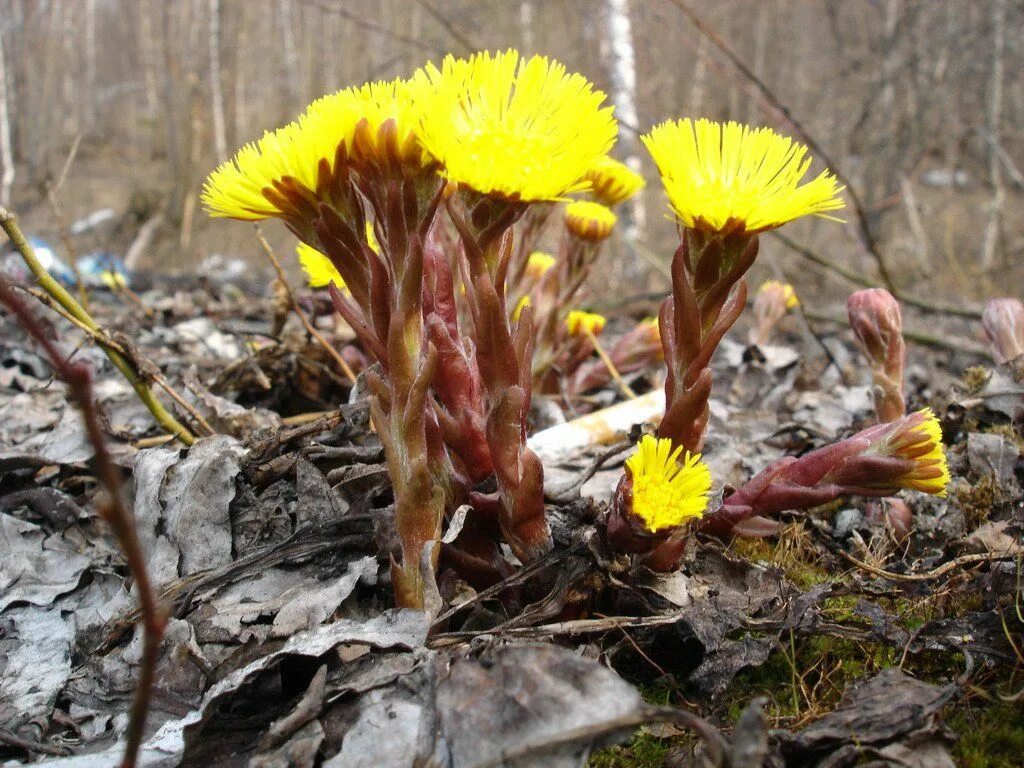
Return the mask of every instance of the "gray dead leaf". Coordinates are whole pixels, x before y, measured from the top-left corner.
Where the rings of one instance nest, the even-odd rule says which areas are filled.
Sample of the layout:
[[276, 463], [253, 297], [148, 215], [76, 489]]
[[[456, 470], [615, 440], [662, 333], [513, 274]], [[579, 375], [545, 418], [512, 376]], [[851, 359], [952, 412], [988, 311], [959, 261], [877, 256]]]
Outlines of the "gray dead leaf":
[[333, 488], [319, 469], [300, 455], [296, 460], [295, 468], [296, 476], [296, 493], [298, 500], [295, 510], [297, 530], [312, 525], [333, 523], [348, 512], [349, 505]]
[[1015, 468], [1021, 453], [1011, 440], [1001, 435], [984, 433], [969, 433], [967, 439], [967, 454], [971, 469], [981, 476], [994, 475], [998, 483], [1004, 487], [1013, 483]]
[[257, 430], [275, 430], [281, 428], [281, 420], [278, 414], [263, 408], [247, 408], [213, 393], [200, 381], [195, 366], [192, 366], [183, 373], [183, 381], [195, 396], [198, 409], [212, 426], [220, 433], [228, 434], [243, 440]]
[[450, 754], [452, 768], [483, 768], [487, 766], [567, 768], [585, 765], [593, 747], [622, 731], [615, 721], [638, 712], [645, 704], [636, 689], [611, 670], [590, 659], [583, 658], [566, 649], [548, 645], [521, 645], [500, 647], [485, 658], [458, 658], [437, 685], [436, 702], [440, 726]]
[[1017, 538], [1006, 532], [1010, 524], [1009, 520], [990, 521], [983, 524], [964, 539], [965, 545], [970, 551], [1000, 555], [1007, 555], [1024, 554], [1024, 547]]
[[13, 603], [25, 602], [40, 606], [50, 605], [56, 597], [74, 590], [90, 562], [89, 558], [79, 554], [69, 547], [60, 534], [48, 535], [38, 526], [6, 514], [0, 514], [0, 612]]
[[300, 729], [284, 744], [274, 750], [257, 754], [253, 756], [249, 763], [250, 768], [312, 768], [316, 763], [317, 756], [325, 737], [325, 730], [319, 721], [315, 720], [308, 723]]
[[[938, 732], [937, 720], [941, 710], [957, 692], [956, 684], [936, 686], [913, 679], [895, 667], [883, 671], [845, 693], [837, 709], [799, 732], [773, 731], [773, 739], [787, 762], [810, 765], [847, 745], [855, 745], [859, 749], [867, 746], [879, 747]], [[830, 765], [853, 765], [859, 755], [853, 755], [854, 760]]]
[[0, 721], [8, 728], [14, 728], [35, 718], [48, 718], [58, 694], [72, 672], [71, 649], [75, 634], [74, 618], [64, 618], [60, 609], [43, 610], [35, 607], [9, 609], [0, 618]]
[[[203, 725], [226, 699], [257, 675], [286, 656], [321, 657], [339, 644], [359, 643], [378, 648], [420, 648], [426, 640], [428, 623], [423, 612], [400, 609], [387, 611], [365, 622], [342, 620], [299, 633], [288, 640], [281, 648], [233, 672], [212, 686], [204, 695], [200, 706], [183, 717], [166, 723], [141, 746], [138, 765], [144, 768], [169, 768], [180, 764], [187, 746], [197, 742]], [[100, 753], [63, 758], [50, 758], [33, 763], [48, 768], [108, 768], [119, 763], [124, 744], [120, 742]]]
[[281, 596], [282, 604], [273, 622], [272, 637], [288, 637], [299, 631], [313, 627], [325, 621], [352, 592], [359, 581], [369, 584], [375, 583], [377, 574], [377, 561], [375, 556], [367, 556], [349, 565], [347, 572], [339, 578], [329, 583], [315, 586], [305, 585]]
[[61, 465], [82, 463], [90, 459], [94, 452], [82, 426], [81, 417], [77, 410], [71, 405], [66, 405], [56, 426], [26, 439], [15, 448], [0, 451], [0, 470], [8, 470], [13, 468], [42, 466], [50, 464]]
[[358, 717], [346, 734], [340, 751], [322, 764], [324, 768], [413, 768], [423, 740], [427, 737], [430, 723], [426, 721], [424, 707], [415, 701], [411, 693], [397, 688], [370, 691], [360, 699]]
[[1004, 364], [993, 369], [992, 374], [982, 389], [976, 396], [989, 409], [1013, 418], [1024, 412], [1024, 384], [1015, 380], [1012, 367]]
[[153, 576], [157, 584], [182, 576], [228, 564], [232, 561], [232, 537], [229, 507], [236, 493], [235, 479], [241, 470], [240, 459], [244, 452], [237, 440], [228, 436], [214, 436], [198, 440], [179, 462], [176, 452], [161, 450], [140, 451], [135, 461], [136, 513], [140, 528], [140, 537], [150, 557]]
[[232, 363], [242, 357], [244, 350], [236, 338], [220, 331], [208, 317], [197, 317], [180, 323], [169, 329], [160, 329], [164, 335], [178, 341], [185, 352], [198, 358], [211, 357]]

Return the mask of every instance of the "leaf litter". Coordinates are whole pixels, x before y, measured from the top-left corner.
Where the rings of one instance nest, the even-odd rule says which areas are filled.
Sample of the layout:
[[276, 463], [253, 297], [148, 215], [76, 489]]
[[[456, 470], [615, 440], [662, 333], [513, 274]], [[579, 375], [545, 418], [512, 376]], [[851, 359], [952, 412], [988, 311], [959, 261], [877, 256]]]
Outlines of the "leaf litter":
[[[955, 481], [947, 500], [912, 499], [913, 533], [899, 542], [860, 500], [848, 500], [767, 530], [773, 538], [726, 543], [702, 539], [687, 553], [682, 571], [669, 575], [637, 571], [603, 547], [593, 528], [621, 470], [622, 456], [602, 446], [580, 451], [546, 468], [560, 491], [548, 507], [557, 549], [483, 592], [463, 582], [443, 583], [432, 613], [390, 609], [388, 568], [376, 555], [390, 498], [380, 445], [369, 428], [365, 401], [323, 370], [299, 329], [289, 322], [278, 341], [252, 352], [254, 303], [196, 291], [187, 303], [158, 288], [144, 297], [156, 319], [96, 302], [108, 326], [125, 328], [217, 431], [188, 449], [148, 444], [150, 421], [107, 364], [90, 350], [113, 453], [132, 485], [133, 508], [148, 564], [170, 617], [140, 764], [150, 766], [565, 766], [633, 764], [633, 747], [608, 745], [654, 739], [676, 765], [952, 765], [957, 735], [947, 723], [955, 708], [984, 713], [977, 695], [1013, 697], [1020, 687], [1022, 512], [1021, 401], [1010, 371], [996, 369], [974, 393], [950, 372], [967, 368], [969, 355], [924, 353], [911, 401], [946, 403], [944, 425]], [[79, 419], [25, 338], [15, 329], [5, 338], [0, 470], [0, 764], [90, 768], [117, 764], [141, 651], [134, 600], [123, 562], [95, 513], [99, 497]], [[706, 452], [718, 484], [739, 484], [782, 452], [799, 454], [859, 428], [871, 410], [870, 388], [854, 374], [854, 348], [843, 334], [824, 336], [837, 365], [824, 366], [817, 348], [793, 336], [752, 356], [741, 344], [725, 343], [714, 365], [730, 387], [711, 402], [712, 426]], [[69, 351], [79, 342], [73, 329], [57, 323], [58, 338]], [[549, 399], [546, 419], [565, 415]]]

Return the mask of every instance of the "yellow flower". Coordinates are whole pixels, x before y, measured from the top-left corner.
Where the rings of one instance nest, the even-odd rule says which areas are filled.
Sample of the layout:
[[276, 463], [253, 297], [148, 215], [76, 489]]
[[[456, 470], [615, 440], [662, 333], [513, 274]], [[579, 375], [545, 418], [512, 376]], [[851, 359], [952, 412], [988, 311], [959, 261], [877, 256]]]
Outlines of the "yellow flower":
[[531, 300], [529, 295], [524, 295], [519, 300], [513, 310], [511, 318], [513, 322], [518, 322], [523, 311], [526, 307], [531, 305]]
[[605, 96], [579, 74], [568, 74], [564, 66], [539, 55], [523, 61], [516, 50], [501, 53], [476, 53], [467, 60], [446, 56], [439, 69], [430, 63], [413, 76], [423, 116], [417, 133], [423, 145], [443, 166], [445, 176], [459, 185], [493, 197], [531, 202], [557, 199], [590, 186], [582, 177], [595, 161], [612, 147], [618, 129], [610, 107], [602, 107]]
[[775, 280], [767, 280], [760, 285], [758, 293], [773, 291], [781, 291], [785, 304], [786, 309], [792, 309], [799, 306], [800, 302], [792, 285]]
[[917, 412], [909, 419], [906, 427], [900, 429], [887, 440], [885, 450], [887, 454], [915, 462], [915, 468], [899, 479], [902, 487], [945, 498], [948, 484], [951, 479], [945, 454], [943, 448], [940, 424], [930, 407]]
[[566, 326], [570, 335], [574, 336], [590, 334], [597, 335], [603, 331], [607, 321], [605, 317], [599, 314], [577, 310], [573, 310], [568, 313], [566, 320]]
[[333, 181], [340, 164], [397, 161], [417, 164], [432, 163], [422, 152], [411, 130], [417, 120], [416, 99], [408, 82], [396, 80], [345, 89], [315, 101], [298, 120], [265, 135], [259, 140], [243, 147], [235, 156], [212, 172], [205, 183], [201, 198], [211, 216], [251, 220], [294, 216], [314, 212], [316, 202], [331, 200]]
[[686, 227], [716, 232], [743, 228], [746, 232], [756, 232], [774, 228], [805, 215], [822, 215], [845, 207], [838, 195], [841, 190], [835, 177], [826, 171], [804, 184], [800, 183], [812, 161], [806, 157], [807, 148], [767, 128], [755, 129], [733, 122], [722, 124], [703, 119], [693, 122], [686, 119], [662, 123], [641, 137], [658, 167], [673, 211]]
[[683, 446], [674, 448], [670, 439], [657, 439], [649, 434], [641, 438], [636, 451], [624, 464], [632, 480], [632, 511], [651, 533], [677, 527], [688, 520], [702, 517], [708, 504], [708, 496], [711, 486], [711, 473], [706, 464], [701, 461], [701, 455], [687, 452], [681, 457]]
[[326, 255], [308, 244], [300, 242], [296, 249], [297, 255], [301, 266], [306, 273], [309, 285], [314, 288], [327, 287], [332, 281], [340, 290], [345, 287], [344, 281], [334, 265]]
[[617, 221], [616, 215], [607, 207], [599, 203], [587, 201], [574, 201], [566, 205], [564, 218], [566, 226], [572, 234], [583, 240], [597, 242], [606, 239], [611, 233]]
[[610, 206], [617, 204], [631, 197], [641, 190], [646, 184], [644, 178], [626, 165], [606, 155], [598, 159], [588, 170], [584, 177], [592, 183], [591, 192], [595, 199], [604, 204]]
[[525, 274], [535, 281], [540, 279], [549, 270], [555, 265], [556, 261], [555, 257], [545, 252], [535, 251], [529, 255], [525, 269]]
[[400, 78], [392, 81], [369, 83], [356, 88], [349, 88], [321, 98], [311, 104], [302, 119], [318, 130], [330, 131], [332, 127], [339, 133], [351, 162], [358, 167], [391, 165], [397, 162], [414, 167], [428, 167], [434, 164], [433, 159], [425, 155], [414, 132], [421, 115], [419, 103], [423, 86]]
[[[313, 288], [327, 287], [332, 281], [340, 291], [346, 289], [345, 282], [330, 258], [315, 248], [301, 241], [295, 250], [301, 266], [306, 273], [309, 286]], [[365, 228], [366, 242], [373, 251], [379, 253], [379, 244], [375, 236], [374, 228], [371, 222], [367, 221]]]

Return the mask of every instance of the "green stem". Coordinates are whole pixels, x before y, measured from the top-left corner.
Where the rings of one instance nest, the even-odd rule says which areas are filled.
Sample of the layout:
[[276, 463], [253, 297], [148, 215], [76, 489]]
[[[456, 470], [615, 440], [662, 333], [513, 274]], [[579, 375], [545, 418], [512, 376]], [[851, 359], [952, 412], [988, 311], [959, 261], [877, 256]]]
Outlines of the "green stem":
[[[0, 206], [0, 226], [6, 233], [42, 288], [72, 316], [92, 331], [101, 332], [101, 328], [84, 308], [49, 273], [41, 264], [17, 223], [16, 216]], [[170, 413], [156, 397], [143, 377], [129, 359], [117, 351], [103, 346], [103, 350], [116, 368], [126, 378], [159, 425], [166, 431], [188, 446], [196, 441], [191, 432]]]

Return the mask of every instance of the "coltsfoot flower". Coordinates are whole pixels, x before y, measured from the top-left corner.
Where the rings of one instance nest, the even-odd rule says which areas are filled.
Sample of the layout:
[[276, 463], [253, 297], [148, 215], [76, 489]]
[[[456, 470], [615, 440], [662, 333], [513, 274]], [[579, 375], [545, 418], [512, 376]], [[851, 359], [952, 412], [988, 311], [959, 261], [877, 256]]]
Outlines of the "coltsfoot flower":
[[585, 177], [591, 184], [591, 193], [597, 201], [608, 206], [612, 206], [622, 202], [638, 193], [646, 184], [643, 177], [623, 163], [609, 156], [602, 156], [588, 170]]
[[767, 280], [761, 284], [757, 292], [757, 296], [764, 294], [775, 293], [779, 294], [786, 309], [793, 309], [801, 304], [792, 285], [775, 280]]
[[383, 167], [406, 163], [418, 168], [433, 166], [433, 159], [424, 154], [412, 130], [417, 123], [423, 86], [421, 82], [415, 89], [406, 81], [398, 79], [343, 90], [314, 101], [299, 119], [243, 147], [235, 156], [212, 172], [205, 183], [201, 198], [211, 216], [257, 221], [271, 217], [290, 219], [314, 216], [316, 202], [335, 202], [342, 196], [337, 180], [352, 165]]
[[462, 186], [491, 197], [526, 202], [552, 201], [589, 187], [584, 177], [588, 169], [612, 147], [618, 129], [610, 107], [602, 106], [606, 97], [581, 75], [568, 73], [563, 65], [540, 55], [522, 60], [516, 50], [499, 53], [480, 52], [467, 59], [445, 58], [439, 68], [430, 63], [415, 74], [416, 90], [423, 116], [416, 133], [428, 152], [442, 164], [444, 176]]
[[847, 300], [848, 318], [859, 347], [871, 367], [875, 408], [880, 421], [887, 422], [900, 418], [905, 412], [905, 400], [903, 392], [903, 384], [905, 361], [905, 344], [903, 339], [901, 310], [898, 300], [885, 289], [867, 289], [853, 293]]
[[567, 229], [579, 239], [591, 242], [599, 242], [609, 237], [617, 221], [616, 215], [605, 205], [589, 201], [573, 201], [566, 206], [564, 218]]
[[677, 528], [689, 520], [701, 518], [706, 510], [711, 483], [710, 470], [698, 454], [684, 453], [682, 446], [673, 446], [672, 441], [645, 435], [640, 441], [635, 452], [625, 463], [628, 478], [631, 483], [631, 512], [650, 534]]
[[589, 334], [594, 335], [599, 335], [603, 330], [607, 322], [606, 318], [600, 314], [587, 312], [580, 310], [573, 310], [568, 313], [566, 320], [566, 328], [571, 336], [580, 336]]
[[534, 251], [529, 255], [525, 269], [525, 274], [533, 281], [539, 281], [556, 263], [556, 258], [548, 253], [538, 251]]
[[951, 479], [942, 442], [941, 426], [931, 408], [925, 408], [904, 418], [893, 432], [878, 448], [878, 453], [913, 462], [913, 467], [898, 478], [897, 482], [900, 487], [942, 497], [946, 497], [947, 487]]
[[805, 184], [801, 182], [811, 163], [806, 147], [767, 128], [756, 129], [734, 122], [723, 124], [703, 119], [695, 121], [684, 119], [662, 123], [641, 137], [659, 169], [672, 210], [685, 227], [711, 232], [745, 231], [751, 233], [772, 229], [792, 220], [808, 215], [825, 216], [844, 207], [837, 179], [826, 170]]

